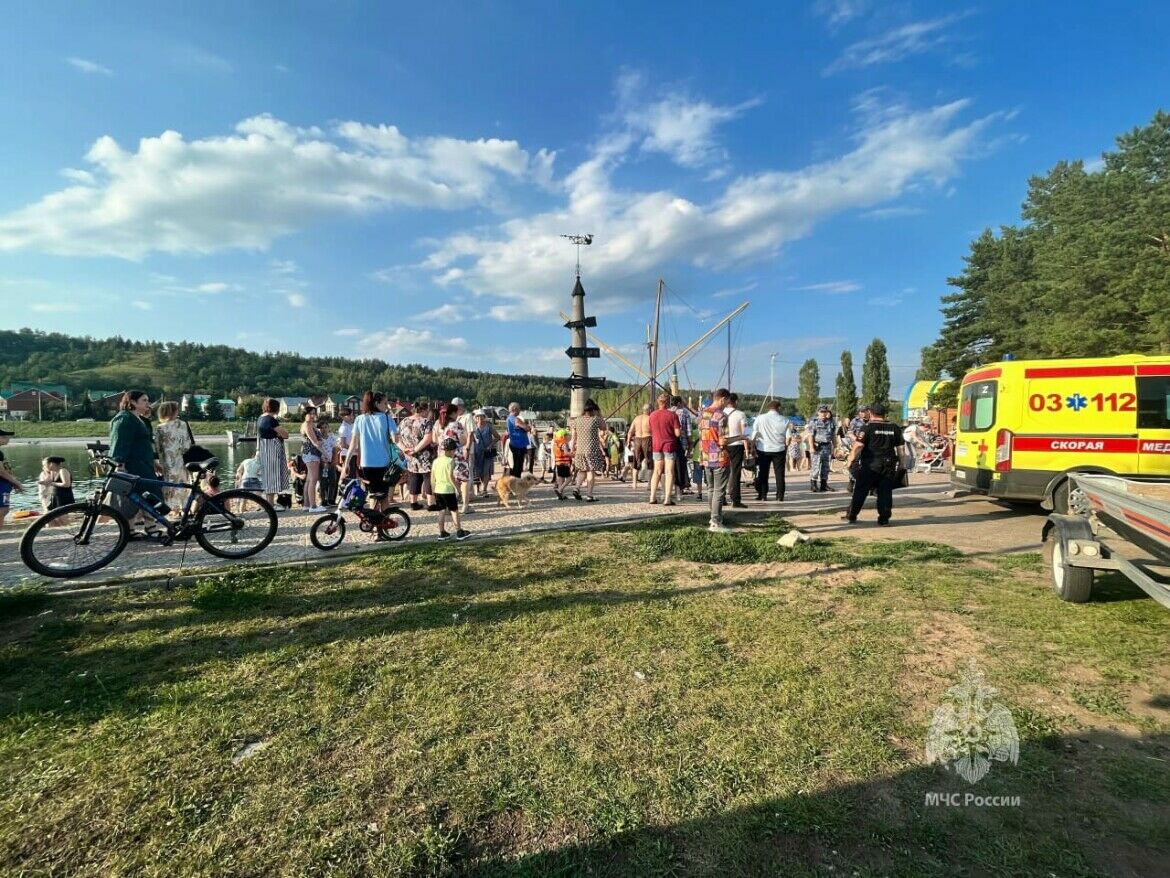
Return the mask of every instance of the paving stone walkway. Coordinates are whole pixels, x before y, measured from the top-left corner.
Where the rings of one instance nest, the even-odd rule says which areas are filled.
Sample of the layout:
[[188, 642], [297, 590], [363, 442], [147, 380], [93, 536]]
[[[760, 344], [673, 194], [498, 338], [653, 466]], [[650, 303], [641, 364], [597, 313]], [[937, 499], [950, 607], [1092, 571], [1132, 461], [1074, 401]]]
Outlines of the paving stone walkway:
[[[397, 551], [403, 546], [437, 538], [437, 512], [410, 512], [413, 528], [404, 542], [380, 543], [358, 530], [356, 519], [348, 517], [349, 528], [342, 546], [327, 553], [317, 549], [309, 541], [309, 528], [319, 515], [299, 512], [280, 513], [278, 535], [264, 551], [245, 562], [230, 562], [207, 554], [195, 541], [165, 547], [150, 543], [133, 543], [110, 565], [80, 580], [49, 579], [30, 572], [20, 560], [18, 546], [24, 527], [6, 527], [0, 534], [0, 589], [33, 583], [55, 589], [69, 589], [141, 580], [160, 580], [226, 569], [236, 563], [250, 566], [329, 563], [371, 551]], [[476, 540], [504, 538], [551, 530], [609, 525], [663, 515], [705, 515], [708, 506], [687, 495], [677, 506], [649, 505], [644, 487], [635, 494], [630, 484], [605, 480], [597, 485], [597, 502], [558, 501], [549, 485], [538, 485], [531, 493], [532, 505], [506, 510], [497, 506], [494, 497], [474, 502], [475, 512], [464, 517], [464, 526], [473, 536], [461, 545], [473, 552]], [[803, 478], [791, 478], [784, 503], [753, 501], [754, 489], [745, 485], [743, 493], [748, 510], [725, 509], [725, 522], [732, 527], [740, 515], [779, 514], [820, 530], [835, 528], [826, 512], [842, 508], [846, 500], [844, 479], [834, 476], [835, 494], [811, 494]], [[950, 489], [944, 476], [915, 476], [911, 487], [898, 492], [897, 505], [904, 508], [945, 501]], [[910, 534], [892, 528], [882, 536], [910, 539]]]

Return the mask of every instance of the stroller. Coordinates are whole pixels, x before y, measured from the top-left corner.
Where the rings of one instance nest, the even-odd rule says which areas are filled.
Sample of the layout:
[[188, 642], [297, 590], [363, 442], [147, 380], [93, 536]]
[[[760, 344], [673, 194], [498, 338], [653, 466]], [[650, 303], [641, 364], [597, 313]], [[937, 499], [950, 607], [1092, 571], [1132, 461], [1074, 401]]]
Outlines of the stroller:
[[938, 436], [931, 440], [930, 449], [922, 453], [916, 461], [914, 471], [922, 473], [939, 473], [947, 471], [948, 466], [952, 456], [952, 447], [950, 441], [945, 437]]

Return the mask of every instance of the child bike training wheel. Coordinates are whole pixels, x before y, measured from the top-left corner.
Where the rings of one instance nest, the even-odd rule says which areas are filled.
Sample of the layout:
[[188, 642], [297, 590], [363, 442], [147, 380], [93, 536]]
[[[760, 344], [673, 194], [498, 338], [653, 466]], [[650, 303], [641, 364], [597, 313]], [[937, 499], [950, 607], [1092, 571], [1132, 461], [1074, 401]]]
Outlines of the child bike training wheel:
[[59, 578], [71, 578], [83, 576], [109, 564], [125, 549], [129, 535], [129, 527], [125, 517], [106, 504], [95, 508], [87, 502], [67, 505], [54, 510], [37, 519], [26, 531], [20, 543], [21, 559], [29, 569], [44, 576]]
[[327, 514], [318, 518], [311, 527], [309, 536], [312, 544], [320, 550], [327, 551], [334, 549], [343, 542], [346, 531], [346, 523], [340, 515]]
[[206, 551], [219, 557], [233, 559], [250, 557], [263, 550], [273, 539], [277, 530], [277, 518], [275, 510], [263, 497], [246, 490], [230, 490], [203, 498], [203, 504], [195, 523], [195, 538]]

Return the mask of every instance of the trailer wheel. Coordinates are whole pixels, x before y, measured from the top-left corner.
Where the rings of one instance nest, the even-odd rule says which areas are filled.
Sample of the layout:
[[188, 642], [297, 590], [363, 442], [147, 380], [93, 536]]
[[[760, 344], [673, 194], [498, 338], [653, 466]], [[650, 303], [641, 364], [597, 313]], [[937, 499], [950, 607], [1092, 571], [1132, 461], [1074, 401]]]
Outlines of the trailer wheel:
[[1070, 515], [1088, 516], [1091, 510], [1087, 499], [1081, 489], [1074, 487], [1071, 479], [1065, 478], [1054, 490], [1052, 496], [1053, 511], [1059, 514]]
[[1092, 568], [1075, 567], [1067, 564], [1066, 545], [1059, 532], [1053, 536], [1051, 544], [1051, 559], [1053, 586], [1058, 597], [1065, 601], [1079, 603], [1088, 601], [1091, 596], [1093, 577]]

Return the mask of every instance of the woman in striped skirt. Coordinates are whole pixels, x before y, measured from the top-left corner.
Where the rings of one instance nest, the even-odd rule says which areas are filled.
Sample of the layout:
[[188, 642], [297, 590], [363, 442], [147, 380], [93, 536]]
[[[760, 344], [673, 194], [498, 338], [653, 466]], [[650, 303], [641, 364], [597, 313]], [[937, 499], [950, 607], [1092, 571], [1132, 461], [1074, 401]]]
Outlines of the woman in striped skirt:
[[257, 449], [256, 454], [260, 467], [260, 478], [265, 496], [272, 503], [276, 503], [276, 495], [289, 491], [289, 479], [285, 443], [289, 435], [286, 429], [280, 426], [276, 416], [279, 411], [279, 401], [269, 397], [263, 403], [263, 413], [257, 422]]

